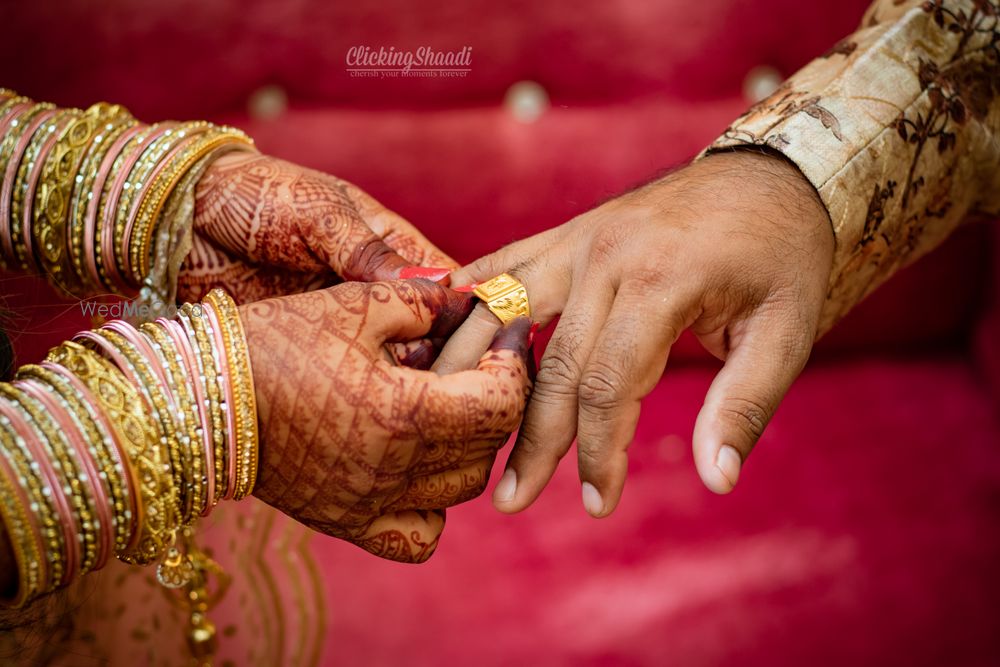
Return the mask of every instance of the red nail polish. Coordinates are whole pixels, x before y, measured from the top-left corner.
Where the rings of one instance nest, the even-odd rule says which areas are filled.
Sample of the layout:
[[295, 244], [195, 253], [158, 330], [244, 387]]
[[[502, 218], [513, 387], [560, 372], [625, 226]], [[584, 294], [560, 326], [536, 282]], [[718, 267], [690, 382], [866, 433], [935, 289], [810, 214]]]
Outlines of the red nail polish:
[[527, 346], [530, 348], [534, 342], [535, 336], [539, 328], [539, 323], [535, 321], [530, 328], [527, 340]]
[[471, 292], [478, 286], [478, 283], [471, 283], [473, 284], [454, 287], [452, 288], [454, 291], [466, 293]]
[[421, 278], [433, 281], [438, 282], [450, 274], [450, 269], [441, 267], [428, 267], [410, 266], [402, 269], [399, 274], [399, 279], [406, 279]]

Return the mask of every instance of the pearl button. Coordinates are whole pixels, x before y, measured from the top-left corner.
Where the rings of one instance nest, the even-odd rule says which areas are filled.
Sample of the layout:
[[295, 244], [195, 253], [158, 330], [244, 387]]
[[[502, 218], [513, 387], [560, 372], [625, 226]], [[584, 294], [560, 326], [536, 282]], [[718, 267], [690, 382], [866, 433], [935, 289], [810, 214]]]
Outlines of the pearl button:
[[517, 120], [524, 123], [531, 123], [537, 120], [549, 106], [549, 96], [543, 87], [535, 81], [521, 81], [512, 85], [507, 91], [504, 98], [504, 105], [507, 111]]
[[782, 78], [780, 74], [775, 68], [768, 66], [758, 66], [751, 69], [747, 74], [743, 83], [743, 96], [751, 103], [756, 103], [766, 98], [775, 92], [782, 83]]

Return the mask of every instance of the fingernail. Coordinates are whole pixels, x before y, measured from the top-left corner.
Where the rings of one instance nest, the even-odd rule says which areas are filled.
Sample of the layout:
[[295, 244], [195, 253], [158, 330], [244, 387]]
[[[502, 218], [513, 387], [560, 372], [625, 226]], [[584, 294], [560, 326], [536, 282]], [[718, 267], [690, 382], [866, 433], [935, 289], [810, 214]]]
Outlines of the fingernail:
[[599, 492], [593, 485], [588, 482], [582, 482], [582, 499], [584, 507], [589, 514], [595, 517], [601, 516], [604, 510], [604, 502]]
[[513, 501], [516, 492], [517, 480], [516, 471], [512, 468], [508, 468], [503, 474], [493, 493], [493, 498], [495, 502], [506, 503]]
[[404, 279], [423, 278], [437, 283], [451, 273], [450, 269], [441, 267], [428, 267], [410, 266], [402, 269], [399, 274], [399, 279]]
[[739, 453], [731, 446], [727, 445], [723, 445], [718, 452], [716, 459], [716, 466], [721, 473], [730, 484], [734, 488], [739, 478], [742, 462]]
[[527, 340], [527, 346], [530, 348], [534, 342], [535, 336], [539, 328], [539, 323], [535, 322], [530, 328]]
[[466, 293], [471, 292], [478, 286], [478, 283], [472, 283], [472, 284], [455, 287], [451, 288], [455, 291], [462, 292]]

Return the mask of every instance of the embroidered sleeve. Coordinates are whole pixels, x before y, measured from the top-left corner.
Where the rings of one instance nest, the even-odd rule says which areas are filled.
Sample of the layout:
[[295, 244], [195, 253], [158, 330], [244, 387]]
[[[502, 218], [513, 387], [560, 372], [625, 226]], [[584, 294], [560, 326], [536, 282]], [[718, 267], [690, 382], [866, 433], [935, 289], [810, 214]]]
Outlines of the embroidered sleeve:
[[820, 329], [824, 333], [852, 307], [897, 270], [936, 246], [970, 213], [1000, 214], [1000, 4], [997, 0], [878, 0], [866, 11], [862, 27], [791, 77], [773, 94], [736, 120], [706, 151], [710, 152], [745, 145], [767, 146], [790, 159], [816, 188], [830, 215], [836, 240], [836, 253]]

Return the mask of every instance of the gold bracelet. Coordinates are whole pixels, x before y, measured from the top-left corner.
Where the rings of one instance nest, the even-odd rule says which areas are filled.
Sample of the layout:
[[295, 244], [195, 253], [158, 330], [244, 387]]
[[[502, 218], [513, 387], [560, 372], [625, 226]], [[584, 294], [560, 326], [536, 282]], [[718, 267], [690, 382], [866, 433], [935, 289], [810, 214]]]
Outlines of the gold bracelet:
[[[122, 107], [117, 107], [117, 112], [109, 116], [101, 127], [81, 165], [71, 200], [69, 218], [70, 229], [69, 234], [70, 238], [69, 255], [74, 271], [80, 279], [80, 285], [87, 290], [99, 289], [99, 285], [94, 284], [87, 266], [86, 259], [88, 253], [93, 253], [95, 249], [87, 246], [99, 241], [100, 237], [95, 234], [90, 244], [86, 242], [88, 208], [96, 212], [96, 206], [92, 207], [93, 199], [101, 196], [101, 192], [94, 192], [94, 187], [102, 164], [117, 139], [139, 123]], [[91, 221], [92, 231], [96, 228], [96, 221]]]
[[196, 164], [204, 157], [223, 147], [253, 147], [253, 142], [249, 137], [237, 129], [228, 127], [213, 128], [174, 159], [169, 167], [153, 186], [149, 194], [140, 205], [135, 222], [135, 230], [131, 239], [129, 239], [131, 280], [136, 287], [141, 286], [149, 274], [151, 261], [151, 246], [155, 224], [166, 201], [180, 179]]
[[20, 201], [20, 195], [16, 186], [17, 175], [23, 165], [27, 172], [27, 167], [19, 157], [17, 163], [12, 163], [16, 149], [25, 133], [30, 131], [34, 134], [39, 130], [34, 127], [40, 119], [41, 114], [49, 112], [55, 106], [45, 103], [34, 105], [12, 120], [11, 126], [0, 144], [0, 180], [4, 181], [3, 186], [3, 195], [6, 201], [0, 202], [0, 209], [5, 209], [7, 213], [0, 224], [4, 230], [3, 253], [6, 261], [12, 266], [17, 266], [20, 241], [19, 237], [15, 237], [11, 225], [16, 218], [20, 224], [21, 217], [20, 206], [15, 209], [15, 201]]
[[150, 340], [150, 344], [159, 358], [160, 364], [167, 372], [173, 396], [177, 399], [176, 414], [180, 428], [178, 439], [182, 455], [180, 459], [184, 467], [179, 476], [184, 486], [184, 502], [181, 514], [181, 522], [186, 525], [201, 513], [207, 487], [207, 479], [204, 475], [202, 456], [202, 441], [199, 429], [200, 423], [190, 380], [183, 371], [184, 362], [170, 338], [160, 325], [155, 323], [146, 323], [139, 326], [140, 333], [145, 334]]
[[59, 479], [60, 489], [52, 489], [52, 494], [62, 491], [66, 499], [72, 520], [73, 538], [71, 544], [64, 545], [70, 555], [70, 567], [60, 585], [65, 585], [87, 571], [86, 566], [93, 563], [96, 556], [96, 543], [93, 527], [94, 509], [81, 488], [78, 469], [70, 453], [72, 445], [64, 431], [43, 403], [18, 384], [9, 384], [9, 388], [15, 393], [18, 401], [44, 436], [42, 443], [46, 455]]
[[235, 405], [230, 407], [236, 419], [237, 485], [233, 498], [238, 501], [252, 492], [256, 482], [258, 459], [259, 439], [255, 391], [250, 356], [243, 327], [235, 301], [221, 289], [216, 288], [210, 291], [205, 300], [214, 307], [221, 323], [226, 356], [233, 390]]
[[61, 290], [68, 292], [81, 283], [82, 277], [76, 276], [69, 254], [69, 237], [67, 233], [71, 200], [81, 163], [95, 137], [99, 134], [107, 119], [121, 113], [121, 107], [100, 103], [92, 106], [64, 126], [42, 167], [34, 203], [34, 222], [32, 230], [36, 252], [42, 270], [47, 272], [52, 283]]
[[[37, 464], [33, 465], [34, 457], [25, 441], [25, 437], [33, 437], [39, 442], [43, 442], [45, 437], [20, 402], [19, 395], [9, 383], [0, 383], [0, 400], [6, 399], [6, 403], [22, 424], [20, 430], [5, 415], [0, 415], [0, 425], [13, 431], [15, 448], [8, 450], [21, 478], [28, 485], [33, 503], [31, 509], [36, 510], [41, 522], [41, 530], [45, 547], [45, 561], [49, 564], [40, 592], [49, 592], [60, 586], [65, 576], [67, 563], [64, 557], [68, 545], [64, 544], [64, 531], [54, 497], [55, 491], [50, 489], [46, 492], [48, 483], [42, 479]], [[31, 433], [23, 433], [26, 427]]]
[[89, 388], [116, 429], [127, 456], [136, 494], [137, 515], [134, 519], [134, 530], [126, 548], [116, 555], [126, 563], [150, 564], [160, 557], [167, 547], [176, 528], [173, 481], [161, 432], [149, 414], [149, 408], [137, 389], [127, 381], [120, 370], [94, 351], [74, 342], [66, 342], [51, 351], [46, 360], [67, 368]]
[[0, 514], [13, 550], [18, 571], [18, 585], [14, 596], [8, 600], [4, 600], [4, 606], [20, 608], [30, 599], [41, 593], [45, 575], [45, 562], [42, 556], [44, 547], [40, 532], [36, 534], [29, 516], [29, 505], [27, 484], [18, 483], [17, 474], [12, 463], [5, 453], [15, 447], [13, 440], [15, 435], [5, 427], [0, 429], [0, 494]]
[[188, 336], [200, 363], [200, 379], [204, 382], [205, 392], [209, 398], [208, 410], [211, 419], [214, 451], [216, 500], [224, 498], [228, 489], [228, 449], [226, 439], [226, 431], [222, 413], [224, 406], [223, 389], [221, 384], [224, 380], [221, 375], [220, 365], [214, 357], [214, 345], [205, 329], [204, 316], [201, 306], [187, 303], [180, 308], [178, 319]]

